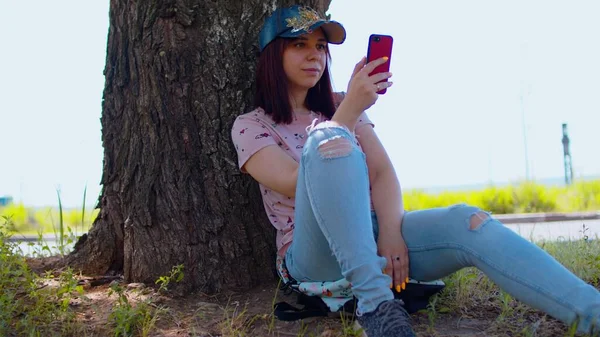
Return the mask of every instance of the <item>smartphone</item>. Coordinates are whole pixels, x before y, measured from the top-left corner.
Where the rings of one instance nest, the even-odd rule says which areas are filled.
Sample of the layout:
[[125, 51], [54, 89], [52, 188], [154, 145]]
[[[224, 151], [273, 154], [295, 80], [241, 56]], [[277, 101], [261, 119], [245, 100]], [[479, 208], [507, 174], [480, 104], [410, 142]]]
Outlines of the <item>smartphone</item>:
[[[379, 58], [386, 56], [390, 59], [385, 63], [376, 67], [374, 71], [369, 74], [369, 76], [373, 74], [384, 72], [389, 72], [390, 68], [392, 50], [393, 42], [393, 38], [388, 35], [372, 34], [369, 38], [367, 56], [367, 63]], [[383, 89], [377, 92], [379, 94], [385, 94], [387, 89]], [[381, 82], [388, 82], [385, 80]]]

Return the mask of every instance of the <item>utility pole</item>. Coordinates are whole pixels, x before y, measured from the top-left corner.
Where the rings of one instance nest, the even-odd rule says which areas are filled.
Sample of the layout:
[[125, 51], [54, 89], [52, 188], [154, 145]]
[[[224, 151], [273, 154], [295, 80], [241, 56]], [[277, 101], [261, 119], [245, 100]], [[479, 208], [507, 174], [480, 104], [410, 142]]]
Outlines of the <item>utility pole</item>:
[[523, 140], [524, 144], [525, 176], [525, 180], [528, 181], [530, 180], [530, 176], [529, 159], [528, 152], [527, 131], [527, 127], [525, 115], [524, 99], [523, 94], [522, 92], [520, 96], [521, 104], [521, 109]]
[[572, 160], [570, 152], [570, 141], [567, 130], [567, 124], [563, 122], [562, 127], [562, 131], [563, 137], [562, 136], [563, 151], [564, 163], [565, 185], [571, 185], [573, 181], [573, 175]]
[[529, 83], [528, 68], [528, 42], [524, 41], [521, 45], [522, 68], [521, 70], [523, 74], [521, 80], [520, 100], [521, 110], [521, 117], [522, 131], [524, 150], [525, 174], [525, 180], [528, 181], [531, 179], [530, 170], [529, 153], [528, 149], [527, 132], [526, 109], [525, 105], [526, 103], [526, 99], [528, 99], [531, 92], [531, 86]]

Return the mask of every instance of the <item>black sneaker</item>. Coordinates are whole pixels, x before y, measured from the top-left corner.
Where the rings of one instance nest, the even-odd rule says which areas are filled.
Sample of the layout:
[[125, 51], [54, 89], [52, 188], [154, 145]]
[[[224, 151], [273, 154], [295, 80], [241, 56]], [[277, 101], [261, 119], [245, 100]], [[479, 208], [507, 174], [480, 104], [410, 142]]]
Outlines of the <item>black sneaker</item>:
[[383, 302], [372, 312], [366, 313], [361, 316], [357, 316], [357, 320], [365, 332], [368, 337], [415, 337], [415, 334], [411, 327], [411, 320], [409, 315], [404, 308], [401, 300], [395, 299]]

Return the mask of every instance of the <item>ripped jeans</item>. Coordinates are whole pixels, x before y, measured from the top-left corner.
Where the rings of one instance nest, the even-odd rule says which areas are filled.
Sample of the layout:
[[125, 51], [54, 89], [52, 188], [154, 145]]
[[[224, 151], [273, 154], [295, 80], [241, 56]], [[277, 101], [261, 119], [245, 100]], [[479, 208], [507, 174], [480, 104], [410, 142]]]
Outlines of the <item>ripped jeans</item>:
[[[393, 280], [382, 272], [387, 260], [377, 255], [378, 224], [376, 215], [371, 212], [368, 173], [364, 154], [355, 143], [355, 137], [345, 128], [328, 126], [322, 123], [310, 130], [300, 163], [296, 193], [294, 238], [284, 258], [291, 276], [300, 281], [334, 281], [345, 277], [353, 286], [354, 295], [358, 298], [358, 314], [371, 312], [383, 301], [394, 298], [389, 286]], [[429, 281], [442, 278], [462, 268], [473, 266], [481, 270], [494, 282], [513, 297], [562, 321], [568, 325], [578, 320], [578, 332], [589, 332], [600, 327], [600, 293], [565, 268], [543, 250], [523, 238], [494, 218], [475, 207], [461, 204], [449, 207], [405, 212], [402, 225], [402, 235], [409, 250], [410, 276], [414, 280]]]

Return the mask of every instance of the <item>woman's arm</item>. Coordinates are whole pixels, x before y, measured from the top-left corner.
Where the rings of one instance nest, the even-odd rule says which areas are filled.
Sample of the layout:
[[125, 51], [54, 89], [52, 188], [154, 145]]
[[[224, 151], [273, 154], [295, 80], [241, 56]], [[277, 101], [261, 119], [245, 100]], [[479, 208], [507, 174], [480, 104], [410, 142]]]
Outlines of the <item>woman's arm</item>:
[[243, 167], [251, 176], [261, 184], [288, 197], [294, 197], [295, 195], [298, 173], [298, 163], [294, 160], [280, 148], [276, 145], [271, 145], [263, 148], [250, 157]]
[[373, 206], [377, 215], [380, 232], [389, 231], [400, 231], [401, 222], [404, 212], [401, 189], [398, 179], [390, 159], [371, 125], [365, 125], [358, 128], [356, 132], [359, 141], [366, 155], [367, 164], [369, 171], [369, 177], [371, 185]]
[[401, 227], [404, 214], [404, 210], [400, 185], [391, 162], [383, 146], [370, 125], [366, 125], [358, 128], [356, 132], [359, 136], [359, 141], [365, 153], [370, 177], [373, 204], [377, 217], [379, 228], [379, 234], [377, 242], [378, 254], [387, 260], [384, 272], [392, 278], [393, 282], [390, 286], [395, 286], [397, 292], [404, 290], [409, 278], [409, 260], [408, 249], [402, 235]]

